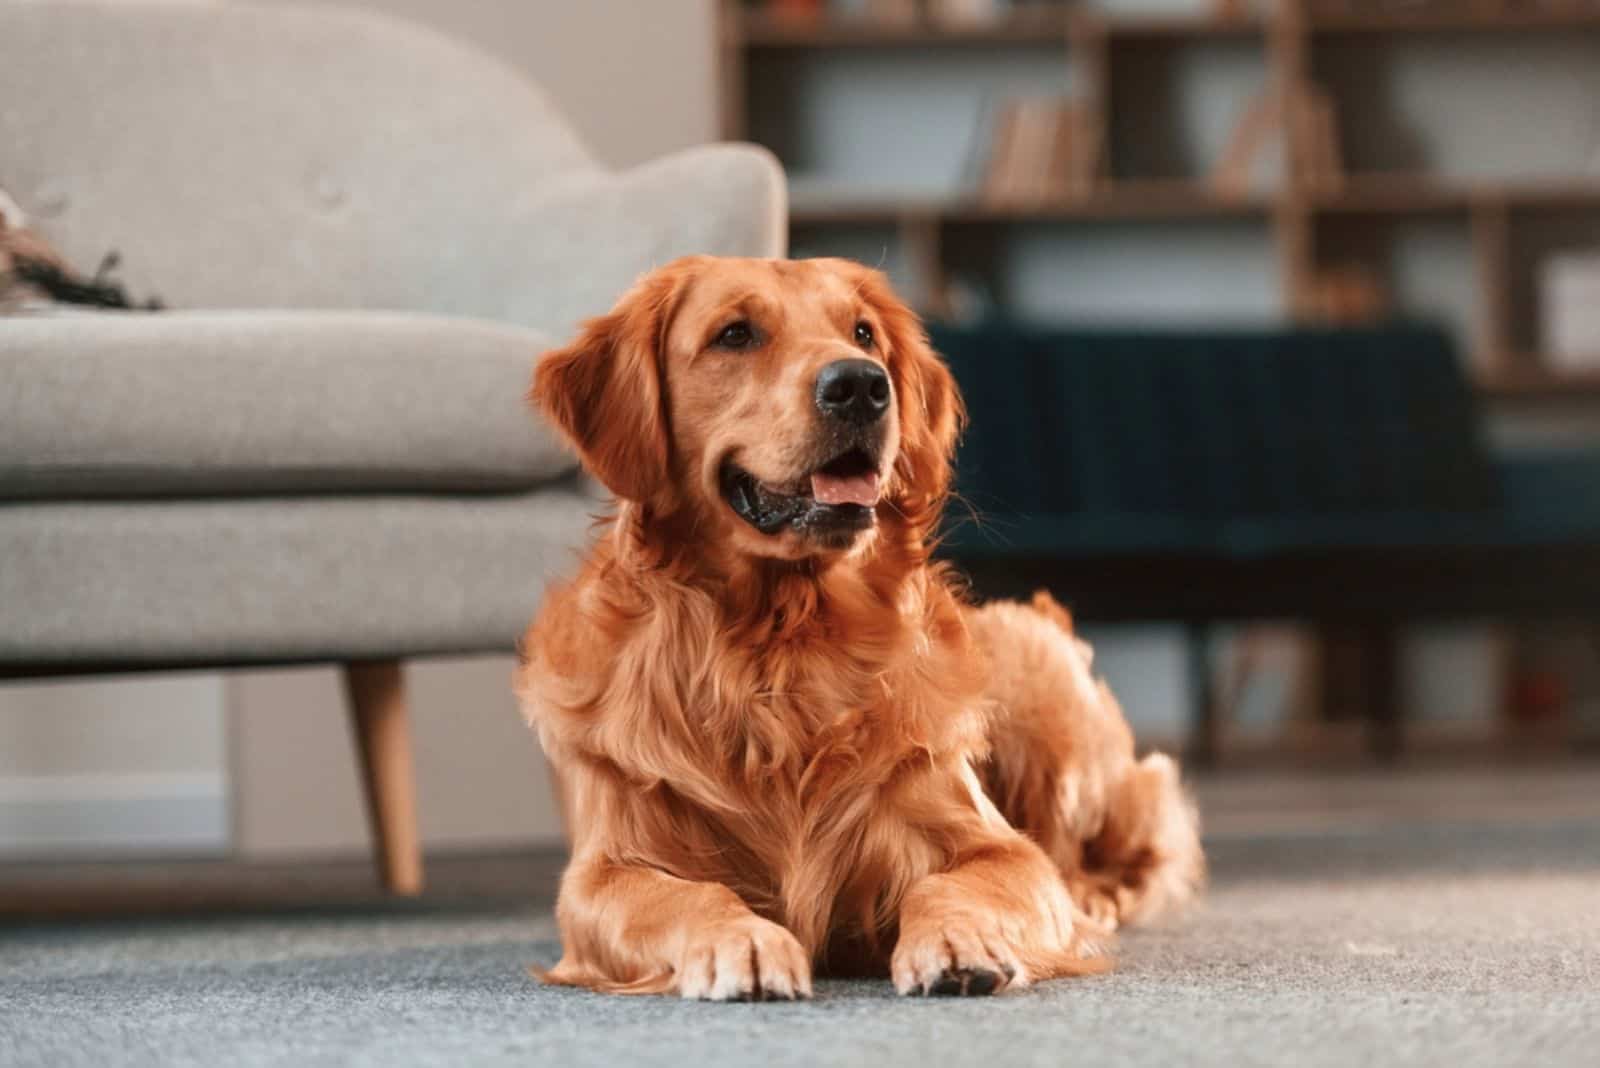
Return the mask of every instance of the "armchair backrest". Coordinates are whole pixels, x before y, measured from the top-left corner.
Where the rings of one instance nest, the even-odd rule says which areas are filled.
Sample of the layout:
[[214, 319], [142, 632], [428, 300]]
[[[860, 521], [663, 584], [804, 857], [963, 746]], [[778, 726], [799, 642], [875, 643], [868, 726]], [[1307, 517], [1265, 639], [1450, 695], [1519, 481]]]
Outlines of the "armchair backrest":
[[136, 296], [157, 295], [174, 307], [327, 307], [412, 309], [525, 320], [540, 318], [538, 306], [522, 307], [515, 291], [530, 235], [524, 221], [552, 191], [607, 178], [542, 92], [499, 63], [420, 27], [354, 10], [139, 0], [0, 2], [0, 186], [15, 195], [38, 228], [82, 269], [92, 269], [109, 248], [123, 254], [122, 280]]

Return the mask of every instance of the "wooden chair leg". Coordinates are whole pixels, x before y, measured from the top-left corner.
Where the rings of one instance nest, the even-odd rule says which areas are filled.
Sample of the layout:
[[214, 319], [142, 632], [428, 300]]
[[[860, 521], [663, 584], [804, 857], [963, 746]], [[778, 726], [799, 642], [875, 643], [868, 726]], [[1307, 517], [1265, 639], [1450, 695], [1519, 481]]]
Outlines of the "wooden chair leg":
[[410, 896], [420, 893], [423, 880], [421, 852], [416, 817], [412, 750], [407, 720], [402, 664], [397, 660], [344, 663], [343, 675], [361, 763], [365, 797], [381, 875], [386, 888], [394, 894]]

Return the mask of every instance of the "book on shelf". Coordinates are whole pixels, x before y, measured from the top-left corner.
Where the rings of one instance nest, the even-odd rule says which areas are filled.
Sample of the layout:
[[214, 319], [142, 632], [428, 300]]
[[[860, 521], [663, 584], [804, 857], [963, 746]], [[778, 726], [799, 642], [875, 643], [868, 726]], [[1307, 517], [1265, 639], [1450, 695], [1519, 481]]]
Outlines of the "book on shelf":
[[[1286, 91], [1270, 89], [1257, 94], [1244, 109], [1209, 177], [1213, 189], [1222, 196], [1244, 196], [1254, 191], [1271, 192], [1281, 186], [1287, 178], [1287, 165], [1294, 154], [1295, 180], [1304, 186], [1334, 192], [1343, 185], [1343, 164], [1337, 116], [1331, 96], [1320, 87], [1304, 79]], [[1299, 144], [1299, 154], [1290, 153], [1290, 141]]]
[[993, 110], [987, 132], [988, 154], [981, 169], [980, 196], [987, 203], [1001, 205], [1031, 204], [1058, 199], [1087, 196], [1091, 189], [1100, 136], [1088, 109], [1071, 99], [1055, 97], [1009, 99]]
[[1547, 366], [1552, 370], [1562, 372], [1590, 372], [1600, 369], [1600, 249], [1559, 253], [1546, 258], [1538, 267], [1540, 324]]
[[927, 14], [935, 24], [958, 27], [981, 25], [998, 22], [1007, 17], [1011, 5], [1002, 0], [927, 0]]

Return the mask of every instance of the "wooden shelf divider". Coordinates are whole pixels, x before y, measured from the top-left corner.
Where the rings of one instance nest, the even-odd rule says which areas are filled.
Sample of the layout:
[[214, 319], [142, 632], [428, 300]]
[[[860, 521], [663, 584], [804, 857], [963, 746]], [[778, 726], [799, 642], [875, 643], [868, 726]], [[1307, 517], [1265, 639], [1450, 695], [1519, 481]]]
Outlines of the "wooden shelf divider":
[[867, 48], [1061, 43], [1068, 21], [1066, 11], [1035, 15], [1020, 15], [992, 22], [959, 24], [944, 24], [923, 18], [912, 20], [888, 20], [863, 16], [847, 17], [816, 17], [775, 16], [756, 12], [743, 13], [744, 38], [751, 48]]
[[1477, 378], [1478, 389], [1492, 397], [1529, 400], [1569, 399], [1574, 397], [1600, 398], [1600, 371], [1554, 372], [1541, 367], [1539, 354], [1528, 352], [1508, 352], [1499, 355], [1493, 362], [1503, 369], [1480, 373]]
[[1509, 208], [1504, 199], [1481, 198], [1471, 203], [1469, 221], [1472, 253], [1476, 275], [1477, 311], [1474, 348], [1478, 373], [1489, 381], [1517, 370], [1510, 365], [1511, 343]]

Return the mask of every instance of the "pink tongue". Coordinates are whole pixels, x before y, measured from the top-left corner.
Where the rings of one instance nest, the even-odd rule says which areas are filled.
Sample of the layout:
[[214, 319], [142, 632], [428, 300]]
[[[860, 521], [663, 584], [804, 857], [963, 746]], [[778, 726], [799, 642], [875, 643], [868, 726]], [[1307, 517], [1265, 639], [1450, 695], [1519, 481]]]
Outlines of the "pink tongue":
[[870, 507], [877, 503], [879, 477], [876, 472], [855, 476], [836, 476], [819, 473], [811, 475], [813, 498], [821, 504], [853, 504]]

